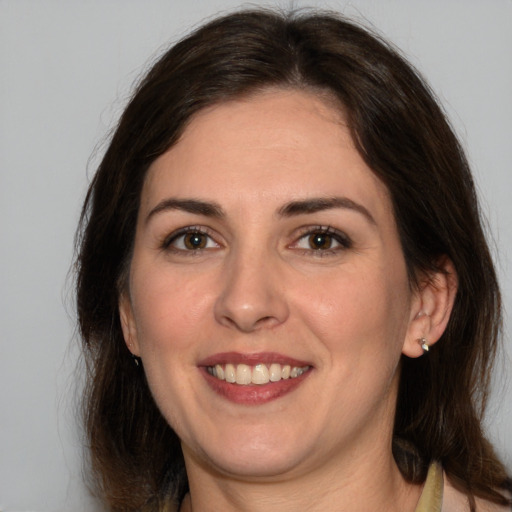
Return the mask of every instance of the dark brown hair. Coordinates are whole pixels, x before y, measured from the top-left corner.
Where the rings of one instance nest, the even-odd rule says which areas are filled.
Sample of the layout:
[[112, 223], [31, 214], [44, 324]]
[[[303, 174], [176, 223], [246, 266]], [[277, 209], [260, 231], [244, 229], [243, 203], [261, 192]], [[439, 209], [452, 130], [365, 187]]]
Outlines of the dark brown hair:
[[361, 156], [389, 190], [412, 285], [419, 276], [436, 270], [441, 257], [450, 257], [458, 276], [458, 291], [447, 331], [426, 357], [415, 359], [403, 358], [396, 416], [394, 456], [408, 481], [423, 481], [429, 461], [440, 460], [454, 486], [467, 493], [474, 507], [473, 495], [504, 504], [508, 502], [499, 491], [510, 484], [505, 470], [481, 432], [481, 424], [501, 325], [500, 294], [481, 223], [474, 186], [464, 153], [430, 89], [398, 52], [373, 33], [333, 14], [307, 12], [287, 14], [258, 10], [237, 12], [208, 23], [165, 53], [140, 83], [123, 114], [85, 200], [77, 240], [77, 306], [87, 365], [84, 411], [92, 466], [101, 495], [111, 510], [162, 510], [167, 499], [180, 500], [188, 487], [179, 440], [156, 408], [141, 368], [135, 365], [123, 339], [118, 312], [118, 301], [130, 261], [142, 184], [149, 165], [177, 141], [193, 115], [207, 106], [273, 87], [307, 90], [336, 97], [342, 108]]

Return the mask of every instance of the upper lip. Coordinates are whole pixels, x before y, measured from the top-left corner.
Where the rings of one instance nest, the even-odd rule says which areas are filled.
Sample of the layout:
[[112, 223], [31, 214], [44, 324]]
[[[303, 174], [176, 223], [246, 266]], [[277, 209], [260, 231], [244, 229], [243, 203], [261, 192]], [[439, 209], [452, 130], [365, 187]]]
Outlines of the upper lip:
[[244, 353], [236, 352], [224, 352], [212, 355], [200, 361], [198, 365], [205, 367], [231, 363], [232, 364], [245, 364], [251, 366], [258, 364], [270, 364], [275, 363], [297, 367], [311, 366], [311, 363], [281, 354], [273, 352]]

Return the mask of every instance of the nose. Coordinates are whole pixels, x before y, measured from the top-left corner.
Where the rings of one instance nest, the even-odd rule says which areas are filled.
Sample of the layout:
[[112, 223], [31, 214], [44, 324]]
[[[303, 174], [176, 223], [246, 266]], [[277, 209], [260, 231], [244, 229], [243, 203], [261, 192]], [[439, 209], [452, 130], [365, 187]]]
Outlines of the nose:
[[232, 258], [225, 262], [221, 292], [216, 300], [215, 309], [216, 320], [223, 325], [248, 333], [262, 329], [275, 327], [285, 322], [289, 315], [289, 310], [285, 295], [284, 282], [280, 277], [279, 264], [266, 254], [252, 255], [246, 258], [242, 255]]

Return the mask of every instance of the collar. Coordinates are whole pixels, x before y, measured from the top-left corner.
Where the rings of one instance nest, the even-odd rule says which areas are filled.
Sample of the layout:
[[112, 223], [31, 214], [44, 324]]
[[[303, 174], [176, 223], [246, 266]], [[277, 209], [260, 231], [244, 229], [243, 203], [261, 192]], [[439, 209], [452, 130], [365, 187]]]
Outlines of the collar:
[[416, 508], [414, 512], [441, 512], [443, 500], [443, 492], [444, 484], [443, 471], [441, 466], [438, 462], [434, 462], [430, 465], [424, 487]]

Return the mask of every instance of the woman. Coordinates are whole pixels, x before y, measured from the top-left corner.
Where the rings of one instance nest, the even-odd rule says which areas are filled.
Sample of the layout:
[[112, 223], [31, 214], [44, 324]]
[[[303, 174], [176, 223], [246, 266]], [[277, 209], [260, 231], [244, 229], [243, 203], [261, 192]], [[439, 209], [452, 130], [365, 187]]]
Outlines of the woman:
[[92, 465], [101, 496], [112, 510], [264, 510], [442, 510], [507, 510], [509, 476], [481, 432], [481, 422], [500, 326], [500, 293], [482, 229], [472, 180], [463, 152], [430, 90], [394, 49], [369, 32], [331, 14], [284, 15], [265, 11], [245, 11], [214, 20], [169, 50], [144, 77], [123, 115], [85, 200], [79, 239], [77, 302], [89, 373], [85, 409]]

